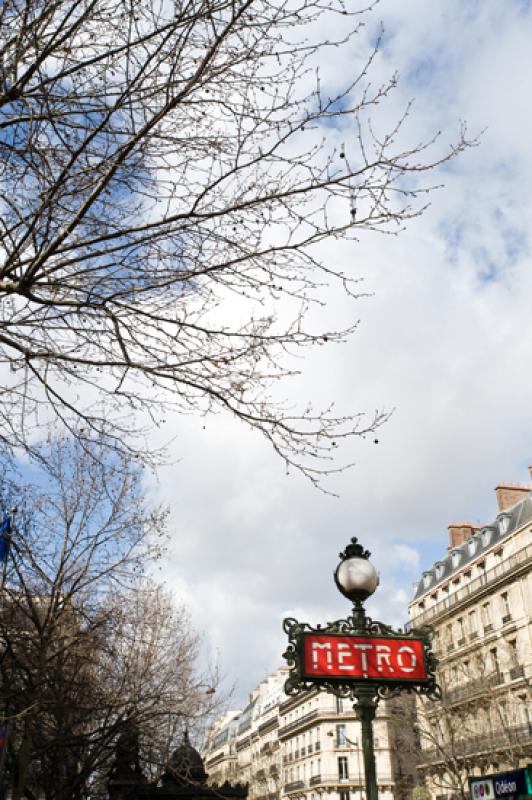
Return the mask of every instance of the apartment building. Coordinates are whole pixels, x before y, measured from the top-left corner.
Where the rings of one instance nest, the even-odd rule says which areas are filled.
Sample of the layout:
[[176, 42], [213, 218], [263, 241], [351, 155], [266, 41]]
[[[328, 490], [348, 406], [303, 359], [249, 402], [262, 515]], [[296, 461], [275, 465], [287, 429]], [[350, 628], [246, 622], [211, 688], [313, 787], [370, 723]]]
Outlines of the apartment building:
[[[282, 668], [266, 678], [250, 696], [250, 701], [246, 708], [220, 720], [211, 731], [203, 754], [209, 779], [219, 784], [225, 779], [249, 782], [249, 800], [363, 800], [365, 796], [364, 774], [360, 727], [351, 703], [315, 689], [294, 697], [287, 697], [283, 691], [288, 669]], [[415, 767], [412, 747], [398, 746], [399, 739], [404, 733], [404, 710], [399, 712], [393, 702], [379, 706], [374, 726], [376, 763], [379, 797], [383, 800], [396, 800], [407, 796], [415, 779]]]
[[439, 660], [438, 681], [444, 691], [441, 702], [420, 701], [418, 711], [421, 746], [418, 769], [436, 800], [468, 797], [467, 777], [522, 767], [532, 761], [532, 569], [532, 485], [499, 484], [495, 490], [499, 512], [490, 523], [481, 526], [466, 522], [450, 524], [448, 552], [421, 576], [415, 596], [409, 608], [411, 625], [417, 627], [430, 623], [435, 632], [433, 648]]

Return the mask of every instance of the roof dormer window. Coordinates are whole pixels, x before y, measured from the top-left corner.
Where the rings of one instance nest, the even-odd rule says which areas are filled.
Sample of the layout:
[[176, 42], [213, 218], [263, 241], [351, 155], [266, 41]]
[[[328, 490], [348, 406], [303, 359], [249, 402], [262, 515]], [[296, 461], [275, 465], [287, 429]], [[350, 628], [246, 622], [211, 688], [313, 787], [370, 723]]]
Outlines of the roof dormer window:
[[497, 523], [499, 528], [499, 532], [502, 537], [508, 531], [510, 522], [511, 515], [507, 513], [502, 513], [497, 518]]
[[459, 566], [462, 556], [461, 550], [457, 549], [453, 549], [451, 552], [451, 557], [452, 565], [453, 569], [455, 569]]
[[436, 578], [439, 580], [443, 575], [445, 568], [445, 563], [441, 561], [440, 562], [436, 562], [435, 567]]
[[481, 535], [482, 547], [487, 547], [491, 542], [493, 538], [494, 532], [495, 532], [493, 526], [487, 526], [481, 529]]
[[478, 541], [478, 537], [476, 536], [472, 536], [467, 542], [467, 546], [469, 555], [472, 556], [477, 552], [479, 542]]
[[422, 577], [423, 585], [424, 589], [427, 589], [431, 584], [433, 580], [434, 574], [432, 570], [427, 570], [422, 573]]

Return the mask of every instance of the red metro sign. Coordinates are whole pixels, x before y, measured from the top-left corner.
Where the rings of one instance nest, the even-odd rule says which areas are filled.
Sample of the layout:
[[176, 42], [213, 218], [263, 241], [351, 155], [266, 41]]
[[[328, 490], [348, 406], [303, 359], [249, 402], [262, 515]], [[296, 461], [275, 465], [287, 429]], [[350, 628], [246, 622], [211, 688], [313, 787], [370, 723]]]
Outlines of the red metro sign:
[[409, 682], [422, 683], [429, 679], [425, 658], [424, 644], [423, 639], [391, 637], [376, 637], [313, 633], [307, 631], [301, 635], [299, 642], [301, 673], [301, 678], [316, 683], [334, 681], [349, 682], [353, 680], [374, 680], [380, 683], [396, 682]]

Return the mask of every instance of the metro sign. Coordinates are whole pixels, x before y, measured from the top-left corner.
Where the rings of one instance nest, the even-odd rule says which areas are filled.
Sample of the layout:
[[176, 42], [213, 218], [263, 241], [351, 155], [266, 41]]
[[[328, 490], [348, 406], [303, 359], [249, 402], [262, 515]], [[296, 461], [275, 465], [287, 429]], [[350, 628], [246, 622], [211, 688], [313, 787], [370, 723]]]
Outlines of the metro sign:
[[431, 649], [431, 631], [427, 628], [413, 630], [406, 634], [380, 622], [375, 622], [364, 616], [364, 627], [357, 624], [354, 617], [315, 628], [291, 618], [284, 620], [283, 627], [290, 641], [284, 656], [290, 669], [285, 685], [286, 694], [292, 695], [317, 687], [342, 697], [356, 698], [363, 686], [371, 687], [382, 696], [386, 693], [401, 689], [426, 695], [432, 699], [439, 699], [442, 693], [435, 680], [436, 660]]
[[344, 682], [351, 679], [375, 680], [381, 683], [403, 681], [419, 683], [428, 679], [423, 640], [414, 638], [371, 637], [363, 636], [302, 633], [299, 643], [301, 658], [301, 678], [315, 682], [337, 680]]

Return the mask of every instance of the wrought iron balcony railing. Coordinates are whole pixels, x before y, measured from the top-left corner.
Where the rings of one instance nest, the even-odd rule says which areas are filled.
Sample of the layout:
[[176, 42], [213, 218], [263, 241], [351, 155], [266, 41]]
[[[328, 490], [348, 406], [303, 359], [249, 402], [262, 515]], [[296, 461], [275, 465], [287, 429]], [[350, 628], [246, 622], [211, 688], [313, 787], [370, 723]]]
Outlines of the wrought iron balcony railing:
[[419, 766], [433, 764], [471, 755], [483, 753], [489, 753], [523, 749], [532, 741], [532, 722], [523, 725], [507, 727], [504, 731], [487, 732], [483, 735], [477, 735], [460, 739], [447, 743], [442, 743], [443, 746], [420, 751]]
[[472, 596], [478, 596], [479, 590], [483, 590], [492, 586], [500, 579], [524, 566], [532, 560], [532, 545], [528, 545], [505, 559], [482, 575], [470, 581], [454, 591], [448, 597], [429, 608], [415, 614], [412, 620], [405, 625], [406, 629], [416, 628], [428, 623], [432, 620], [463, 602], [467, 601]]

